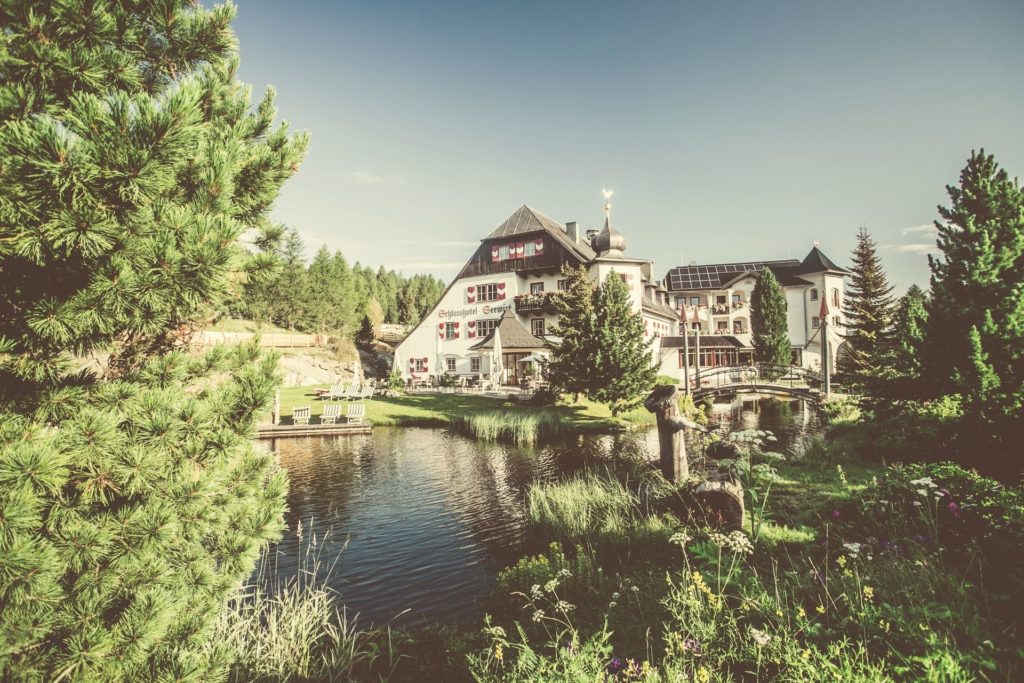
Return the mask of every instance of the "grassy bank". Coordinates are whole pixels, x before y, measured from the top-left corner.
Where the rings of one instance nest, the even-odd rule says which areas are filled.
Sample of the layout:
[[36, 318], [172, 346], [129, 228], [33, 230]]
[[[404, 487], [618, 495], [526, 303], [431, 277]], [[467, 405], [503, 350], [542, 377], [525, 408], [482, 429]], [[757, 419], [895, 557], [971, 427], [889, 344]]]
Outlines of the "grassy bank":
[[[576, 404], [562, 403], [552, 406], [528, 406], [515, 404], [503, 399], [480, 395], [458, 393], [442, 394], [414, 393], [392, 398], [376, 397], [366, 402], [366, 416], [374, 425], [395, 426], [447, 427], [456, 422], [465, 423], [476, 422], [484, 434], [488, 428], [483, 417], [498, 412], [509, 418], [534, 421], [550, 430], [565, 430], [577, 432], [597, 432], [627, 429], [655, 424], [653, 415], [641, 407], [614, 418], [606, 406], [583, 400]], [[314, 392], [315, 387], [286, 387], [281, 390], [281, 415], [284, 422], [290, 422], [293, 407], [303, 405], [310, 406], [313, 418], [319, 416], [328, 402], [320, 401]]]

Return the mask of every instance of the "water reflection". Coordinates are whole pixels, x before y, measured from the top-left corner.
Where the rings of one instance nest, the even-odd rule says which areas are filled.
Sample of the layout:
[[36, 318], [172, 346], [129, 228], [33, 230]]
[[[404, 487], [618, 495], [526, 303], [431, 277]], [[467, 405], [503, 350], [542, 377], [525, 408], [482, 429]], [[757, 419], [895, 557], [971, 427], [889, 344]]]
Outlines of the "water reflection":
[[303, 547], [295, 533], [301, 519], [307, 541], [316, 532], [322, 565], [322, 577], [341, 594], [344, 604], [367, 622], [404, 624], [445, 620], [478, 613], [477, 601], [490, 590], [497, 570], [521, 556], [525, 526], [524, 497], [530, 483], [564, 477], [614, 453], [621, 457], [651, 458], [656, 451], [656, 434], [648, 432], [610, 436], [587, 435], [536, 448], [520, 448], [484, 443], [436, 429], [375, 428], [373, 435], [279, 440], [272, 445], [291, 479], [287, 536], [270, 552], [267, 573], [269, 578], [293, 576], [300, 568]]
[[710, 424], [721, 434], [748, 429], [761, 429], [773, 432], [779, 440], [773, 448], [781, 453], [793, 454], [802, 452], [806, 445], [806, 440], [819, 432], [821, 427], [819, 410], [809, 402], [797, 400], [780, 400], [776, 398], [761, 398], [751, 395], [740, 395], [730, 403], [715, 403], [710, 413]]

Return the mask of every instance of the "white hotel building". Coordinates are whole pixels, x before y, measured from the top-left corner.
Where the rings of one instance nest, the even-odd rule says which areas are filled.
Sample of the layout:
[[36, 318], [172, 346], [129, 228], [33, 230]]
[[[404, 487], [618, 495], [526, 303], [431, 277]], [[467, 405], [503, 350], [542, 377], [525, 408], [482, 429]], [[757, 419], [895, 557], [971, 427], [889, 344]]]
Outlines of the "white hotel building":
[[[585, 266], [596, 284], [614, 270], [630, 287], [635, 312], [641, 313], [648, 338], [653, 338], [652, 363], [659, 365], [659, 373], [683, 380], [683, 330], [700, 327], [701, 367], [748, 364], [752, 359], [749, 298], [762, 269], [769, 266], [784, 288], [788, 306], [789, 333], [796, 365], [820, 369], [822, 339], [820, 313], [827, 307], [829, 359], [842, 352], [844, 330], [840, 316], [846, 272], [815, 247], [804, 260], [767, 261], [674, 267], [661, 282], [655, 279], [653, 261], [625, 256], [626, 239], [612, 227], [607, 207], [603, 229], [581, 232], [576, 222], [562, 224], [524, 205], [481, 241], [477, 249], [432, 310], [397, 347], [394, 360], [406, 379], [429, 382], [444, 374], [470, 377], [491, 376], [496, 336], [501, 349], [501, 380], [509, 385], [518, 382], [526, 360], [549, 356], [558, 340], [549, 333], [558, 321], [551, 297], [559, 296], [564, 284], [560, 272], [564, 264]], [[691, 368], [696, 360], [691, 336]]]

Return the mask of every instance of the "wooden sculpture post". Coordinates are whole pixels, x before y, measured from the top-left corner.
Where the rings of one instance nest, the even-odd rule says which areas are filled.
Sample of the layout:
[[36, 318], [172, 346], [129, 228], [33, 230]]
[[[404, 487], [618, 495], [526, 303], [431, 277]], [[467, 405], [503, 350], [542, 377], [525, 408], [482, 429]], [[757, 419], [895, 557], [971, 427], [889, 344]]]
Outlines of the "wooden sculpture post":
[[689, 471], [683, 429], [691, 424], [680, 416], [678, 408], [678, 393], [675, 386], [661, 386], [654, 389], [644, 403], [645, 407], [656, 416], [659, 435], [660, 455], [660, 467], [663, 474], [668, 481], [680, 481], [689, 478]]

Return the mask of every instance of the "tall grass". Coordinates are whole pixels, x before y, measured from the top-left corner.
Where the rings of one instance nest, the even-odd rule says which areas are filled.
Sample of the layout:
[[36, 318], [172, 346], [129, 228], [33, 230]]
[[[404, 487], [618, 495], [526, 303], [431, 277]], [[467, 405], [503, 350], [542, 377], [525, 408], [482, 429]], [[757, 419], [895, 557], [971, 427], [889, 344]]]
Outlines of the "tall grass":
[[578, 541], [597, 533], [625, 530], [634, 505], [635, 498], [620, 481], [612, 477], [602, 477], [589, 472], [578, 477], [562, 482], [533, 486], [528, 493], [528, 513], [530, 521], [546, 534], [552, 537]]
[[488, 411], [451, 417], [451, 428], [482, 440], [508, 443], [527, 446], [535, 445], [540, 439], [558, 436], [567, 430], [566, 420], [558, 414], [509, 411]]
[[[228, 604], [217, 623], [213, 643], [227, 653], [230, 663], [228, 680], [232, 683], [246, 681], [359, 680], [373, 672], [381, 681], [389, 678], [399, 664], [390, 629], [379, 631], [361, 631], [353, 617], [338, 603], [338, 595], [325, 584], [334, 566], [324, 568], [319, 552], [326, 544], [318, 543], [315, 535], [308, 533], [300, 571], [293, 578], [270, 585], [265, 578], [266, 558], [253, 582], [242, 588]], [[301, 522], [297, 531], [301, 542], [303, 537]]]

